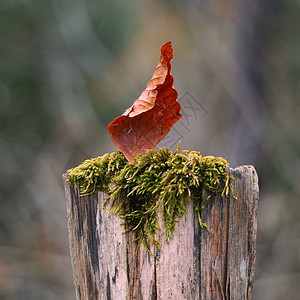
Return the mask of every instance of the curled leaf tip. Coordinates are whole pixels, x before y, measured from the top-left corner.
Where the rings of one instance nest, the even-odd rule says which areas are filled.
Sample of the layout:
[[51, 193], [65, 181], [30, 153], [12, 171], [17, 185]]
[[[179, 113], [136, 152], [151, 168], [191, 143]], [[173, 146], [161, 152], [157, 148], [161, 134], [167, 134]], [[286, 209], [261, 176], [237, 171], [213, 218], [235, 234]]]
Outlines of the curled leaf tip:
[[164, 44], [161, 48], [161, 53], [163, 57], [163, 61], [168, 62], [172, 60], [174, 56], [174, 51], [172, 47], [171, 41], [168, 41], [168, 42]]

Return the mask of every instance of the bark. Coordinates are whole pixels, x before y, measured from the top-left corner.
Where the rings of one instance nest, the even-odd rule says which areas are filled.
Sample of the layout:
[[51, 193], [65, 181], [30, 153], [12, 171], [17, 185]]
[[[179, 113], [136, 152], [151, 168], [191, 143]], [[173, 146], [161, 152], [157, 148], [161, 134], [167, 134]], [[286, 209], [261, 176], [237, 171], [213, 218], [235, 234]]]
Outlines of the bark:
[[152, 247], [154, 257], [148, 253], [143, 246], [137, 251], [133, 233], [122, 234], [123, 229], [120, 218], [113, 214], [108, 214], [102, 207], [106, 197], [104, 193], [100, 192], [84, 197], [79, 196], [79, 190], [68, 184], [66, 173], [64, 177], [67, 205], [70, 248], [77, 299], [199, 299], [251, 299], [256, 255], [257, 210], [258, 200], [258, 179], [255, 170], [252, 166], [242, 166], [235, 169], [230, 169], [230, 174], [236, 178], [232, 181], [234, 193], [237, 198], [216, 195], [210, 198], [201, 214], [203, 221], [207, 223], [210, 233], [204, 229], [200, 229], [197, 217], [193, 208], [193, 204], [189, 201], [187, 212], [179, 221], [176, 228], [175, 236], [168, 244], [165, 240], [164, 228], [159, 234], [159, 240], [161, 244], [161, 252]]

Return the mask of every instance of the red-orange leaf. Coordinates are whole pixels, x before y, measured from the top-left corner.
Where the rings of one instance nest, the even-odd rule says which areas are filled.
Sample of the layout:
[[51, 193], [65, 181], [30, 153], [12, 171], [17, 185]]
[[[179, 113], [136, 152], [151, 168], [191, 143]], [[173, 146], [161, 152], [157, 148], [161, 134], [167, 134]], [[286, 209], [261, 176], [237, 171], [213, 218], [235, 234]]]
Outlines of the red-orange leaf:
[[180, 112], [181, 107], [177, 99], [178, 94], [173, 85], [174, 78], [171, 74], [171, 66], [170, 62], [173, 58], [173, 49], [170, 41], [162, 45], [160, 59], [152, 78], [148, 84], [146, 89], [143, 91], [138, 99], [134, 101], [133, 105], [129, 108], [121, 115], [108, 125], [108, 130], [115, 145], [125, 156], [129, 162], [135, 162], [134, 156], [138, 153], [143, 153], [148, 149], [152, 149], [164, 138], [171, 128], [182, 116]]

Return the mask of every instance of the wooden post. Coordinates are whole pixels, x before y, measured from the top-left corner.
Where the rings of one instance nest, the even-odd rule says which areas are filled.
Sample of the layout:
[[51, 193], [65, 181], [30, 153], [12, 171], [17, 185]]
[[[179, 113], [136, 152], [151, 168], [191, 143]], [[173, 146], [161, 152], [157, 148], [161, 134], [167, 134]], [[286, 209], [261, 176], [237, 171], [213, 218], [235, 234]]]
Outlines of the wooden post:
[[100, 192], [84, 197], [79, 196], [79, 190], [67, 183], [67, 174], [64, 174], [65, 189], [67, 201], [68, 223], [71, 256], [77, 299], [111, 299], [115, 300], [130, 299], [223, 299], [251, 299], [256, 255], [257, 212], [258, 200], [258, 179], [255, 169], [251, 166], [243, 166], [230, 170], [230, 174], [235, 178], [232, 182], [234, 194], [237, 198], [216, 196], [210, 198], [201, 214], [203, 221], [207, 223], [210, 233], [203, 229], [200, 230], [198, 220], [193, 209], [193, 203], [189, 202], [187, 212], [179, 221], [176, 226], [175, 236], [168, 245], [165, 240], [164, 229], [158, 234], [161, 245], [160, 253], [153, 248], [155, 255], [151, 256], [143, 246], [137, 251], [133, 233], [122, 234], [123, 229], [120, 218], [113, 214], [109, 214], [102, 208], [106, 195]]

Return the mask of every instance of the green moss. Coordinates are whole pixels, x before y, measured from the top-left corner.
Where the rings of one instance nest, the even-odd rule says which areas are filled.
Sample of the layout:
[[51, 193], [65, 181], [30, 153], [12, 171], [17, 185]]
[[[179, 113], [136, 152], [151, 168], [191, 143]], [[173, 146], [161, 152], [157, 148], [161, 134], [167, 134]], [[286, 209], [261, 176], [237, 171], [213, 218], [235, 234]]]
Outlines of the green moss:
[[185, 151], [181, 154], [179, 148], [173, 153], [167, 148], [156, 150], [148, 150], [145, 155], [138, 155], [135, 163], [129, 163], [120, 152], [109, 153], [97, 158], [87, 160], [77, 167], [68, 171], [69, 177], [69, 182], [79, 188], [83, 196], [98, 191], [103, 191], [109, 195], [105, 204], [110, 203], [110, 212], [117, 213], [123, 221], [125, 232], [132, 231], [136, 234], [136, 241], [139, 247], [143, 242], [149, 251], [151, 243], [160, 246], [156, 238], [156, 234], [160, 228], [158, 213], [162, 213], [163, 224], [166, 230], [166, 240], [169, 241], [174, 235], [175, 225], [179, 218], [183, 216], [186, 211], [188, 201], [193, 201], [198, 217], [200, 226], [206, 228], [206, 224], [202, 220], [200, 214], [204, 204], [209, 199], [202, 199], [202, 189], [212, 193], [229, 194], [231, 187], [229, 174], [225, 169], [230, 165], [223, 158], [210, 156], [203, 156], [197, 151]]

